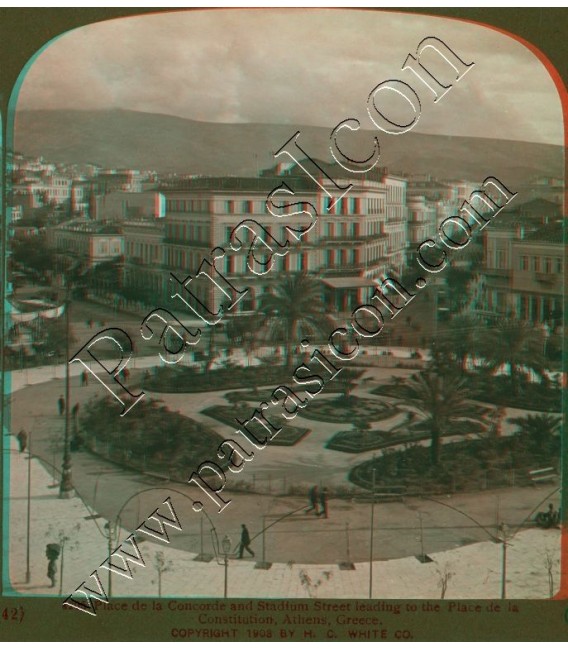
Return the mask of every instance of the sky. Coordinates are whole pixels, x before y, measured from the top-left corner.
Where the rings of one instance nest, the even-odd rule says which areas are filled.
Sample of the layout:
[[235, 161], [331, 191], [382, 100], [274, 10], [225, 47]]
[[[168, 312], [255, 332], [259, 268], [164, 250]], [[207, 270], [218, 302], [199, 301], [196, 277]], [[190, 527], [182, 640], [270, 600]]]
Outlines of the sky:
[[[563, 144], [562, 110], [557, 91], [544, 65], [523, 44], [494, 30], [463, 21], [390, 12], [320, 9], [251, 9], [184, 11], [113, 20], [76, 29], [59, 37], [34, 61], [21, 86], [17, 109], [124, 109], [171, 115], [203, 121], [237, 123], [256, 122], [333, 127], [348, 117], [358, 119], [363, 128], [374, 128], [367, 114], [367, 97], [383, 80], [398, 79], [411, 85], [421, 99], [420, 119], [413, 130], [424, 133], [483, 137]], [[405, 58], [428, 36], [437, 36], [463, 60], [476, 65], [436, 104], [432, 93], [409, 71], [401, 71]], [[391, 92], [392, 101], [384, 106], [388, 115], [408, 116], [409, 104]]]

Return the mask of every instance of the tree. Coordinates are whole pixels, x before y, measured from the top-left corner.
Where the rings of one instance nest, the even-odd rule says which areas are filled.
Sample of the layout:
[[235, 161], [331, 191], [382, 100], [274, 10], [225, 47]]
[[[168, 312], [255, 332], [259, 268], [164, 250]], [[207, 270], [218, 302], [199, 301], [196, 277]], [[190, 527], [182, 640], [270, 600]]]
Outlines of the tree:
[[439, 372], [431, 368], [411, 376], [401, 388], [401, 397], [407, 405], [422, 413], [422, 424], [428, 427], [431, 437], [431, 465], [437, 465], [439, 461], [440, 440], [443, 435], [450, 433], [468, 421], [487, 426], [487, 409], [467, 400], [468, 393], [464, 379], [454, 372]]
[[529, 452], [539, 455], [548, 455], [554, 452], [553, 446], [555, 439], [559, 434], [561, 421], [559, 417], [546, 414], [540, 414], [534, 415], [530, 414], [523, 417], [509, 418], [508, 421], [518, 427], [516, 433], [522, 439], [526, 441]]
[[[54, 353], [56, 357], [60, 357], [65, 353], [67, 344], [67, 330], [64, 317], [56, 319], [50, 319], [44, 320], [42, 324], [40, 338], [34, 345], [41, 348], [47, 354]], [[69, 344], [72, 345], [77, 341], [70, 330], [69, 335]]]
[[434, 359], [438, 353], [442, 357], [450, 358], [462, 371], [466, 370], [467, 357], [471, 355], [475, 356], [478, 348], [478, 331], [482, 328], [477, 318], [471, 316], [461, 315], [457, 315], [452, 318], [450, 326], [446, 331], [443, 336], [439, 336], [435, 342], [435, 348], [432, 350]]
[[226, 319], [225, 329], [228, 345], [228, 351], [230, 355], [232, 350], [241, 348], [244, 349], [247, 356], [247, 363], [250, 367], [250, 357], [255, 347], [259, 326], [259, 319], [255, 317], [239, 316]]
[[445, 280], [449, 303], [452, 312], [459, 312], [467, 302], [468, 294], [468, 287], [473, 278], [474, 273], [470, 269], [460, 267], [450, 264], [445, 273]]
[[333, 321], [325, 312], [325, 306], [321, 298], [321, 288], [319, 282], [309, 277], [304, 273], [287, 276], [282, 283], [276, 286], [274, 293], [270, 294], [264, 294], [261, 298], [261, 311], [264, 315], [272, 336], [274, 340], [284, 340], [286, 349], [286, 367], [291, 369], [293, 361], [293, 345], [298, 343], [307, 336], [313, 335], [320, 336], [322, 329], [326, 330], [333, 325]]
[[545, 362], [543, 354], [543, 333], [528, 322], [511, 319], [501, 319], [494, 328], [489, 330], [481, 340], [481, 347], [482, 353], [489, 362], [493, 370], [508, 364], [510, 369], [510, 383], [513, 394], [518, 396], [519, 390], [520, 378], [523, 366], [531, 369], [542, 375]]
[[158, 575], [158, 597], [162, 597], [162, 575], [166, 572], [172, 571], [174, 564], [170, 559], [166, 560], [164, 553], [161, 551], [159, 551], [154, 553], [154, 566]]

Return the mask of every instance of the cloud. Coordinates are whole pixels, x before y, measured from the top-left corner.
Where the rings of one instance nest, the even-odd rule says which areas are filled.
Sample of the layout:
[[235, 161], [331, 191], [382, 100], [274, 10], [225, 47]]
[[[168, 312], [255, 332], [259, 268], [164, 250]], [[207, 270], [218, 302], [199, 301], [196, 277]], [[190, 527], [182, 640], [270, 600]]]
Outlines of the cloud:
[[[117, 108], [162, 113], [212, 122], [255, 122], [321, 125], [331, 127], [347, 117], [359, 117], [365, 128], [367, 95], [379, 82], [394, 78], [410, 83], [421, 95], [423, 106], [418, 132], [435, 133], [563, 143], [561, 104], [553, 83], [541, 62], [520, 43], [491, 29], [463, 21], [379, 11], [308, 9], [298, 10], [262, 9], [184, 11], [113, 20], [82, 27], [62, 36], [36, 59], [21, 87], [18, 109], [102, 109]], [[411, 72], [400, 70], [408, 53], [415, 53], [418, 43], [427, 36], [439, 36], [466, 62], [475, 61], [475, 66], [438, 104]]]

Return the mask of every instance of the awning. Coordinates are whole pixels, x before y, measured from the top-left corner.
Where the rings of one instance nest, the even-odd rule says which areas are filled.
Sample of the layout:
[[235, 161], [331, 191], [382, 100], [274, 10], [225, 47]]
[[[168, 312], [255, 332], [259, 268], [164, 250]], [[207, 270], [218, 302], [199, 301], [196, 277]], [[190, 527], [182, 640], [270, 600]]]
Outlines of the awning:
[[328, 286], [334, 289], [358, 288], [365, 287], [375, 287], [375, 284], [373, 280], [368, 278], [354, 277], [332, 277], [323, 279], [322, 282]]

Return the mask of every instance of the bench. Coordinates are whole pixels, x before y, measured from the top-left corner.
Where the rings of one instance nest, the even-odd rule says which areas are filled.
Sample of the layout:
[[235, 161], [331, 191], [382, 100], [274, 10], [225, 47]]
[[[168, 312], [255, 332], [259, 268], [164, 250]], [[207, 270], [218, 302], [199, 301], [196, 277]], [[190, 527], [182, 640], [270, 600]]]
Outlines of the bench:
[[393, 486], [378, 486], [374, 494], [371, 492], [363, 494], [359, 494], [355, 499], [356, 501], [361, 502], [370, 503], [374, 499], [376, 503], [381, 502], [391, 502], [396, 501], [403, 502], [407, 491], [406, 486], [400, 486], [397, 485]]
[[530, 480], [534, 484], [541, 482], [546, 482], [555, 481], [557, 477], [555, 469], [552, 467], [548, 467], [540, 469], [534, 470], [529, 471], [528, 475]]

